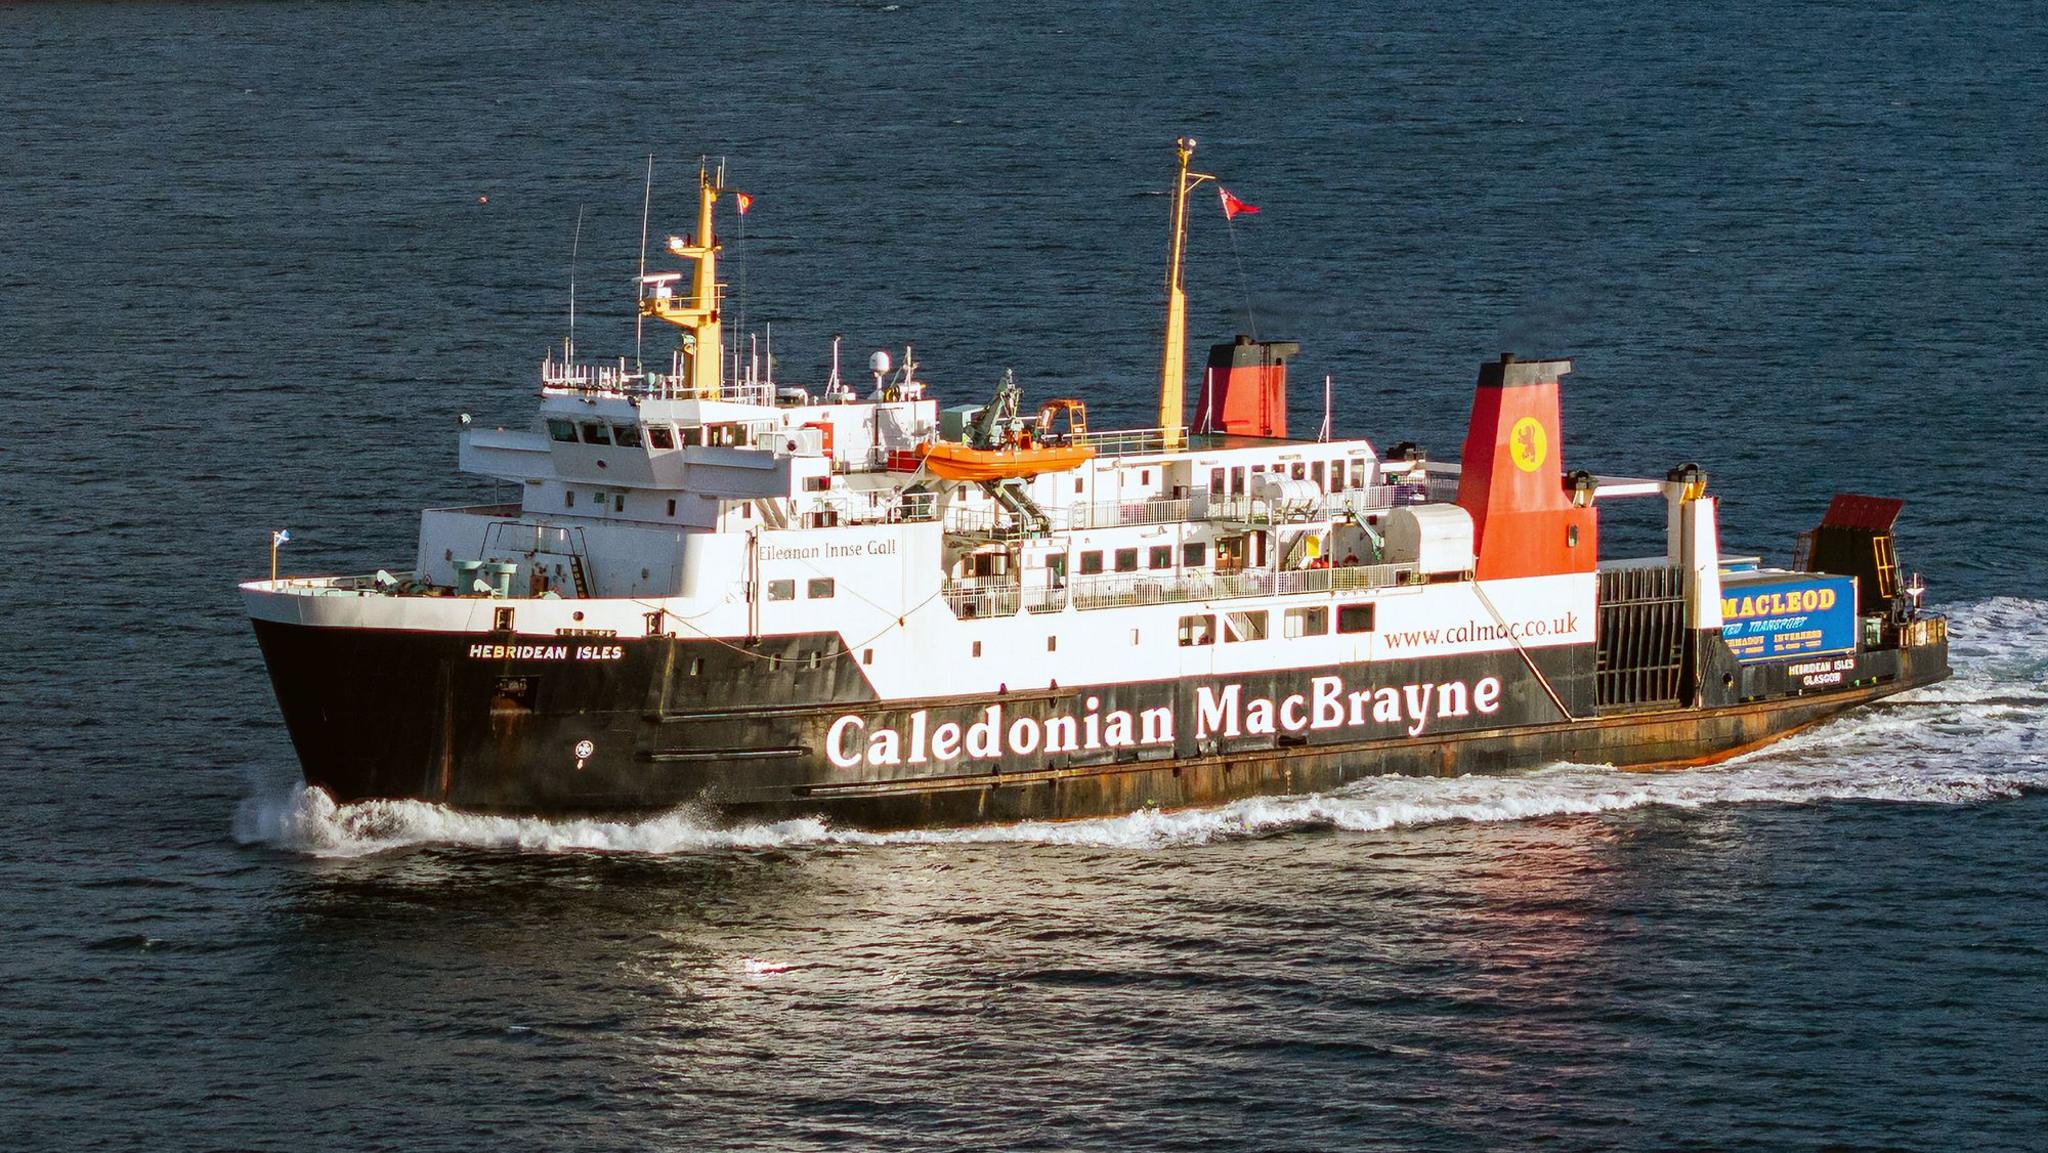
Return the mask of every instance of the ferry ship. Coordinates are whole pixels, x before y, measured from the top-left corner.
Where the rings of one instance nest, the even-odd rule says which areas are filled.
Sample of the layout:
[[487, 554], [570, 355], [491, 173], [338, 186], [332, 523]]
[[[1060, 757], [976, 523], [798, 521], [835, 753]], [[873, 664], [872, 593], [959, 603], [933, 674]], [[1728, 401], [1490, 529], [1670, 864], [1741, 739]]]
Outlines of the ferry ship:
[[[806, 817], [871, 828], [1077, 818], [1331, 789], [1370, 774], [1500, 773], [1564, 760], [1659, 769], [1713, 763], [1860, 705], [1948, 676], [1946, 622], [1901, 575], [1891, 542], [1899, 500], [1838, 495], [1785, 569], [1722, 552], [1705, 472], [1685, 464], [1658, 478], [1613, 477], [1565, 467], [1559, 398], [1571, 361], [1503, 356], [1480, 364], [1461, 459], [1443, 463], [1409, 444], [1384, 453], [1367, 440], [1289, 437], [1286, 375], [1296, 344], [1241, 336], [1210, 348], [1191, 422], [1186, 414], [1184, 245], [1191, 192], [1214, 178], [1191, 169], [1193, 141], [1178, 141], [1157, 424], [1123, 432], [1090, 428], [1083, 400], [1057, 397], [1034, 409], [1007, 373], [988, 400], [941, 406], [911, 354], [876, 353], [857, 386], [832, 373], [814, 389], [762, 378], [725, 340], [716, 225], [724, 170], [700, 168], [695, 232], [667, 246], [690, 269], [642, 276], [640, 313], [681, 330], [664, 372], [546, 358], [532, 428], [462, 430], [460, 468], [517, 487], [504, 503], [426, 510], [411, 563], [368, 576], [277, 576], [240, 586], [306, 781], [342, 802], [403, 797], [465, 809], [539, 814], [616, 813], [690, 807], [729, 822]], [[1647, 557], [1601, 555], [1601, 509], [1629, 498], [1664, 502], [1666, 548]]]

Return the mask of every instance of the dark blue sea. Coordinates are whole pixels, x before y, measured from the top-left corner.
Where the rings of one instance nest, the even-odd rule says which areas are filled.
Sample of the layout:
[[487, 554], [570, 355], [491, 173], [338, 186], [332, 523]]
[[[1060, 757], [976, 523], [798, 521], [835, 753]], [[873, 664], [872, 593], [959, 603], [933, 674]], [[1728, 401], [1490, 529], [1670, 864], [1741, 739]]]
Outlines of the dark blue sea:
[[[2048, 12], [2007, 3], [1346, 3], [1251, 4], [0, 4], [0, 706], [0, 1146], [10, 1150], [1386, 1149], [2043, 1149], [2048, 1135]], [[1198, 137], [1197, 165], [1263, 211], [1230, 227], [1198, 199], [1189, 272], [1196, 349], [1245, 325], [1297, 341], [1295, 425], [1312, 429], [1327, 372], [1339, 430], [1456, 455], [1478, 362], [1503, 352], [1566, 356], [1569, 465], [1646, 476], [1690, 460], [1710, 469], [1729, 547], [1783, 561], [1837, 490], [1905, 496], [1900, 552], [1954, 622], [1956, 678], [1720, 768], [1652, 777], [1564, 764], [1505, 779], [1380, 780], [1338, 793], [1064, 825], [871, 837], [807, 823], [719, 831], [684, 815], [627, 824], [508, 821], [402, 804], [339, 810], [304, 792], [234, 585], [265, 574], [268, 531], [288, 526], [287, 572], [354, 573], [410, 564], [419, 509], [497, 495], [454, 471], [457, 417], [526, 422], [542, 356], [567, 335], [573, 245], [580, 350], [631, 357], [643, 172], [654, 155], [653, 236], [688, 231], [698, 156], [722, 157], [755, 204], [723, 267], [750, 328], [772, 325], [779, 378], [819, 381], [836, 332], [850, 364], [909, 342], [947, 403], [981, 399], [1007, 367], [1036, 395], [1086, 394], [1098, 426], [1143, 423], [1155, 373], [1172, 138]]]

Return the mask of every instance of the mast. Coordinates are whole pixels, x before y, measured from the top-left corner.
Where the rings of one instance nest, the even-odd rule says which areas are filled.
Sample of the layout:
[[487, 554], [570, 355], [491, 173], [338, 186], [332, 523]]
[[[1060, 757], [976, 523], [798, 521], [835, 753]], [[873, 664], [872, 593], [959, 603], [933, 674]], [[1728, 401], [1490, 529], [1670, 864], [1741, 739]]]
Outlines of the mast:
[[723, 350], [716, 267], [718, 247], [714, 233], [713, 206], [722, 190], [721, 181], [700, 164], [700, 200], [696, 233], [693, 238], [670, 237], [668, 245], [670, 253], [694, 262], [695, 268], [687, 304], [659, 293], [643, 302], [642, 313], [683, 327], [682, 349], [691, 393], [700, 398], [718, 398], [722, 389]]
[[1189, 166], [1196, 144], [1195, 139], [1183, 137], [1176, 140], [1178, 167], [1172, 207], [1173, 218], [1167, 289], [1167, 316], [1160, 383], [1159, 420], [1167, 450], [1182, 448], [1183, 410], [1185, 387], [1186, 298], [1182, 279], [1186, 234], [1186, 209], [1189, 192], [1201, 183], [1214, 178], [1206, 174], [1191, 172]]

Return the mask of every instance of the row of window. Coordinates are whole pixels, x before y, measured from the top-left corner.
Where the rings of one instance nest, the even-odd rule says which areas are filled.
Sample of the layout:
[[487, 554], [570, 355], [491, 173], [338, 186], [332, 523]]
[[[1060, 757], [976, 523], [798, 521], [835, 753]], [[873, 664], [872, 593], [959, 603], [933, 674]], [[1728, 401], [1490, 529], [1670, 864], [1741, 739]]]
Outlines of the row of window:
[[[1121, 548], [1109, 553], [1116, 573], [1129, 573], [1139, 571], [1140, 548]], [[1096, 575], [1104, 573], [1105, 550], [1086, 550], [1077, 555], [1077, 570], [1080, 575]], [[1207, 547], [1205, 543], [1191, 542], [1179, 546], [1182, 567], [1197, 568], [1205, 567], [1207, 560]], [[1145, 550], [1146, 569], [1164, 569], [1173, 567], [1174, 547], [1170, 545], [1158, 545]]]
[[1362, 489], [1368, 487], [1374, 465], [1370, 460], [1349, 461], [1339, 459], [1330, 461], [1296, 462], [1211, 469], [1209, 476], [1209, 491], [1212, 498], [1245, 496], [1249, 488], [1250, 478], [1267, 472], [1297, 480], [1312, 480], [1326, 492]]
[[[550, 437], [554, 442], [641, 448], [643, 425], [551, 418], [546, 421]], [[705, 426], [676, 428], [668, 425], [645, 425], [646, 444], [659, 451], [682, 446], [739, 446], [747, 443], [745, 426], [736, 424], [714, 424]]]
[[[1184, 647], [1214, 645], [1219, 634], [1225, 643], [1265, 640], [1269, 635], [1269, 614], [1266, 609], [1216, 614], [1192, 614], [1179, 618], [1178, 643]], [[1331, 612], [1329, 605], [1285, 609], [1283, 620], [1283, 637], [1287, 639], [1329, 635]], [[1337, 632], [1341, 634], [1369, 633], [1375, 630], [1375, 604], [1364, 603], [1336, 607]]]
[[[836, 583], [833, 577], [814, 577], [806, 581], [806, 599], [828, 599], [836, 596]], [[795, 579], [773, 579], [767, 582], [767, 593], [769, 601], [792, 601], [796, 599]]]

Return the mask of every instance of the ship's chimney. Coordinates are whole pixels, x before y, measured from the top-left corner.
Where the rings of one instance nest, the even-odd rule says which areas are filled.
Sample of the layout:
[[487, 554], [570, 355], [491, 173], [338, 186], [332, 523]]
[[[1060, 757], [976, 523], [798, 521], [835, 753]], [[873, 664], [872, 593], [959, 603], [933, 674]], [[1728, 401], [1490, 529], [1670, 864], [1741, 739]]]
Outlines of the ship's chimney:
[[1597, 558], [1597, 510], [1575, 505], [1563, 480], [1559, 380], [1572, 370], [1570, 360], [1520, 361], [1505, 352], [1498, 362], [1482, 363], [1462, 458], [1457, 503], [1466, 509], [1473, 521], [1478, 579], [1495, 579], [1595, 571]]
[[1241, 333], [1233, 343], [1211, 346], [1197, 411], [1200, 428], [1219, 433], [1267, 437], [1287, 436], [1286, 393], [1286, 362], [1299, 352], [1299, 343], [1286, 341], [1258, 341]]

